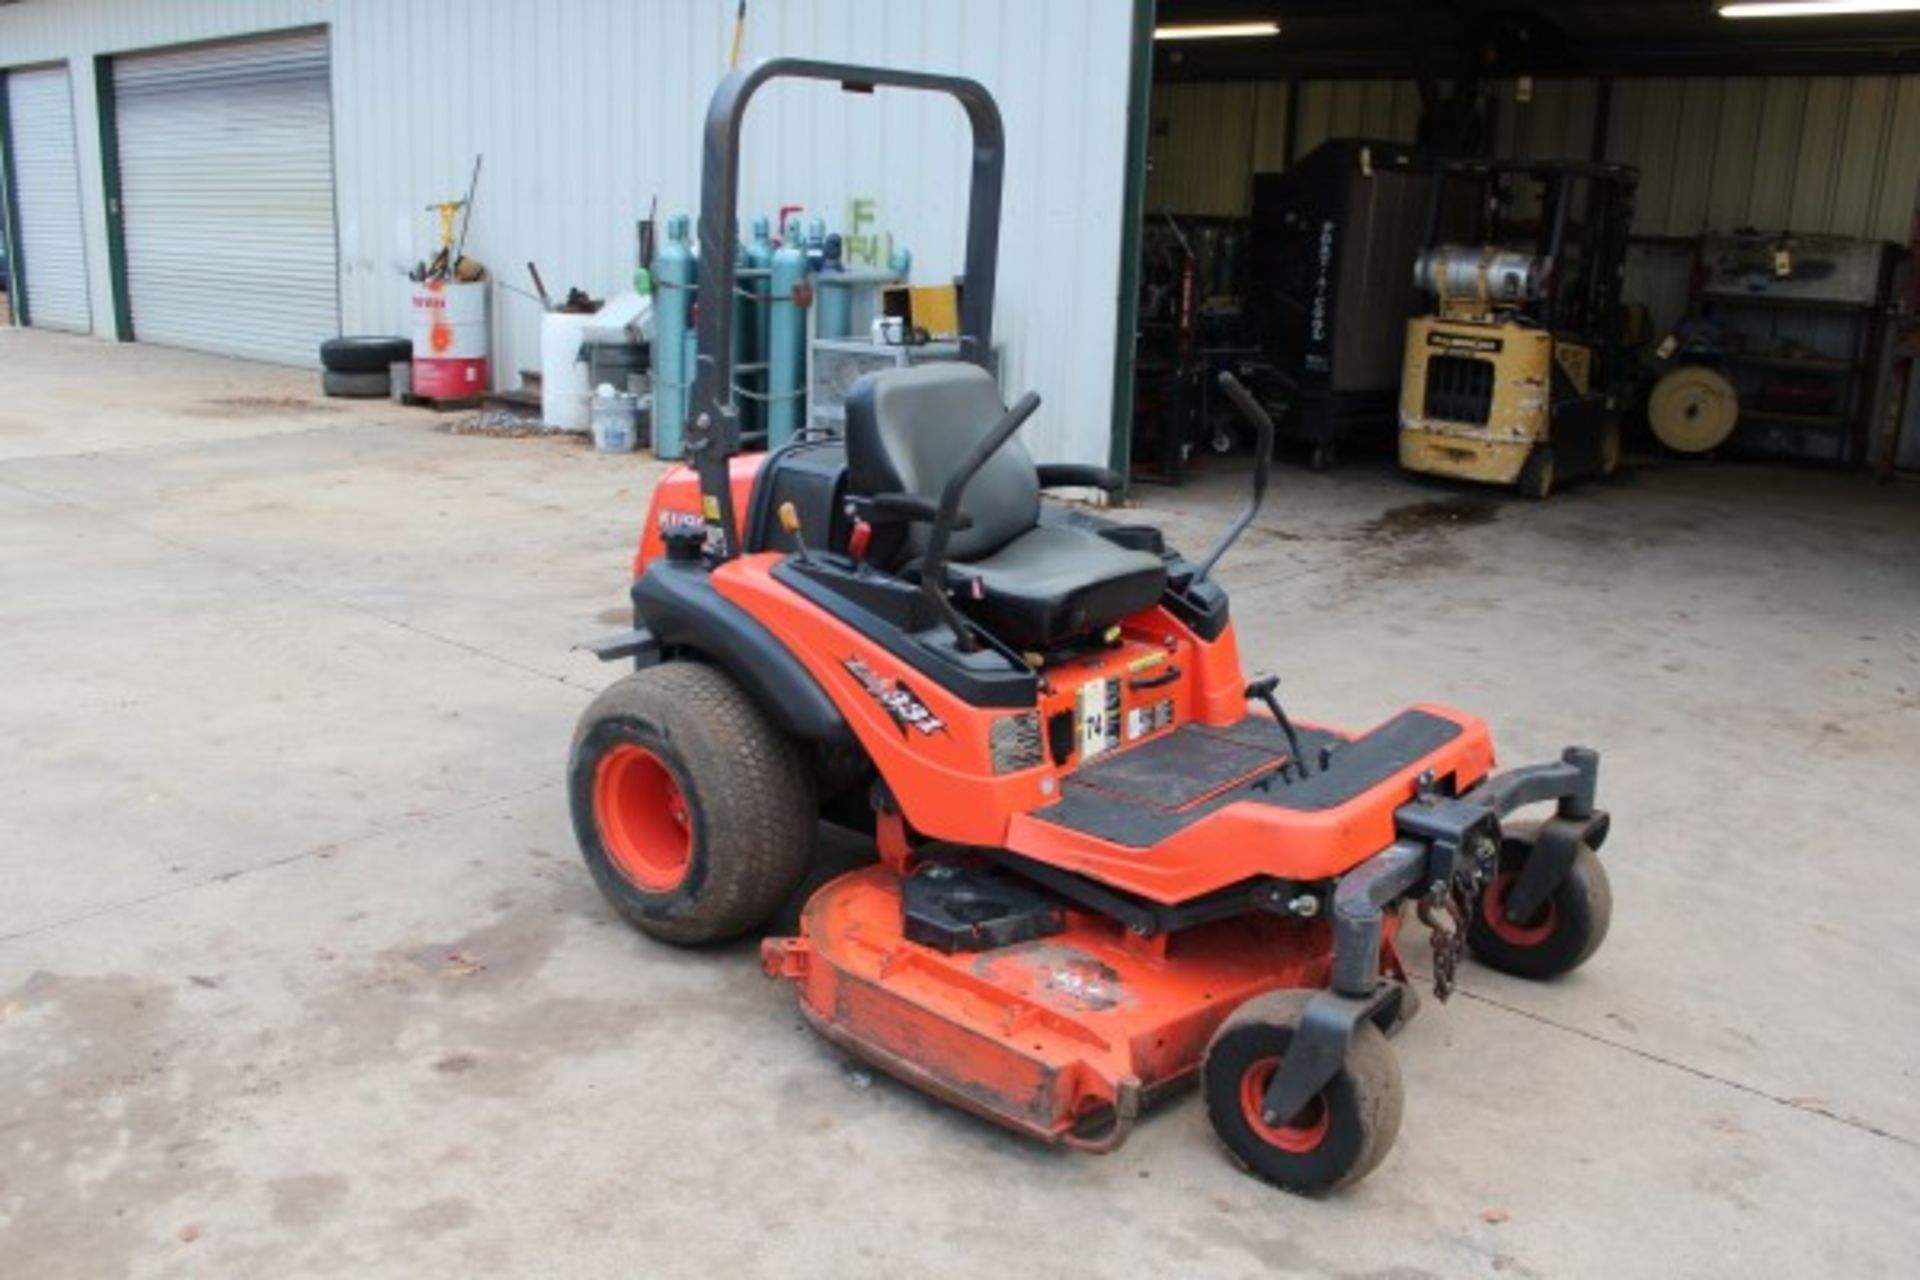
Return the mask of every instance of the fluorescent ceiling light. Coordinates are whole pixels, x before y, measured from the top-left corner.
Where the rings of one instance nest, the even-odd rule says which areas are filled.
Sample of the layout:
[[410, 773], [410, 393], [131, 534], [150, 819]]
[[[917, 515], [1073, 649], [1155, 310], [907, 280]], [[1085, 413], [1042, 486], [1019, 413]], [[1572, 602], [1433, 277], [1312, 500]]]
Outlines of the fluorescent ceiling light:
[[1767, 18], [1889, 14], [1894, 13], [1920, 12], [1920, 0], [1758, 0], [1744, 3], [1722, 3], [1717, 10], [1723, 18]]
[[1158, 41], [1266, 37], [1279, 35], [1281, 25], [1275, 21], [1180, 25], [1156, 27], [1153, 38]]

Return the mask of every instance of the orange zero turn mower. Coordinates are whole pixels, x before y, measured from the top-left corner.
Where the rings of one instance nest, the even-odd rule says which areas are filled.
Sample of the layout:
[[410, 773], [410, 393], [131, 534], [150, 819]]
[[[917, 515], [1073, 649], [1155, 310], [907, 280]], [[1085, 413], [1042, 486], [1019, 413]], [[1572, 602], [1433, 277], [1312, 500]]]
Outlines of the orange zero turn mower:
[[[635, 666], [585, 711], [572, 748], [569, 783], [574, 825], [587, 863], [606, 897], [643, 932], [676, 945], [708, 944], [760, 929], [804, 880], [821, 819], [871, 833], [878, 858], [813, 892], [794, 936], [763, 941], [764, 971], [791, 984], [807, 1021], [838, 1046], [911, 1084], [1032, 1138], [1095, 1150], [1115, 1148], [1153, 1101], [1197, 1079], [1218, 1137], [1247, 1170], [1289, 1190], [1326, 1191], [1363, 1177], [1390, 1149], [1401, 1117], [1401, 1080], [1387, 1039], [1415, 1009], [1403, 954], [1413, 920], [1431, 928], [1436, 993], [1445, 996], [1462, 949], [1497, 969], [1544, 980], [1582, 965], [1601, 943], [1611, 916], [1593, 750], [1496, 773], [1489, 730], [1471, 714], [1420, 704], [1361, 734], [1289, 721], [1271, 679], [1247, 679], [1215, 565], [1260, 508], [1273, 426], [1236, 382], [1221, 383], [1260, 435], [1253, 499], [1220, 544], [1196, 561], [1166, 545], [1159, 530], [1041, 503], [1047, 488], [1118, 488], [1105, 468], [1034, 463], [1017, 437], [1040, 398], [1002, 403], [989, 363], [1003, 155], [1000, 113], [985, 89], [970, 79], [780, 59], [731, 73], [716, 92], [706, 123], [696, 384], [684, 466], [658, 486], [634, 568], [635, 628], [591, 647]], [[961, 324], [966, 362], [869, 374], [850, 393], [844, 436], [805, 436], [771, 454], [741, 455], [729, 350], [740, 120], [755, 90], [779, 77], [951, 95], [974, 134]]]

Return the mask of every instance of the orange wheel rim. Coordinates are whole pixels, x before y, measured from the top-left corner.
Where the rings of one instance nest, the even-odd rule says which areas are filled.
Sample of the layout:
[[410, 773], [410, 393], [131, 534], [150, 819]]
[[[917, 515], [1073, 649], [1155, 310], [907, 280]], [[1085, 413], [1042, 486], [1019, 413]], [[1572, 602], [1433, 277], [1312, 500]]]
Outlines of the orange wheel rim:
[[1482, 913], [1491, 931], [1504, 942], [1517, 947], [1536, 947], [1551, 937], [1558, 925], [1558, 907], [1550, 898], [1529, 924], [1515, 924], [1507, 919], [1505, 913], [1506, 899], [1516, 877], [1514, 872], [1503, 872], [1487, 885], [1482, 897]]
[[637, 887], [654, 892], [668, 892], [680, 885], [691, 862], [692, 834], [690, 814], [680, 785], [662, 760], [650, 750], [627, 742], [612, 747], [599, 761], [594, 776], [594, 815], [601, 840], [614, 866]]
[[1256, 1136], [1269, 1145], [1288, 1153], [1303, 1154], [1315, 1150], [1323, 1143], [1330, 1128], [1331, 1115], [1323, 1094], [1317, 1095], [1309, 1102], [1296, 1123], [1270, 1126], [1263, 1118], [1265, 1097], [1280, 1063], [1278, 1056], [1259, 1060], [1249, 1065], [1241, 1078], [1240, 1098], [1244, 1118]]

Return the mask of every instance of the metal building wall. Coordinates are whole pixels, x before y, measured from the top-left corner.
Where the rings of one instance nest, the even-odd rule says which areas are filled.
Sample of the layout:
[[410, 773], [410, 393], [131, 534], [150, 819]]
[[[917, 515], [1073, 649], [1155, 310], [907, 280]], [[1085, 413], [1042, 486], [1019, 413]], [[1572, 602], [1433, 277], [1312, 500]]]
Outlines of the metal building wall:
[[[1747, 225], [1903, 241], [1920, 181], [1920, 76], [1621, 79], [1611, 88], [1606, 158], [1641, 169], [1635, 235], [1679, 238]], [[1283, 82], [1163, 85], [1155, 90], [1153, 158], [1149, 207], [1179, 213], [1236, 216], [1246, 212], [1248, 172], [1278, 167], [1284, 144], [1250, 149], [1249, 132], [1267, 130], [1265, 105], [1278, 101], [1276, 136], [1284, 140], [1286, 88]], [[1511, 82], [1497, 86], [1493, 154], [1511, 159], [1588, 158], [1601, 94], [1595, 80], [1537, 80], [1530, 102], [1518, 102]], [[1411, 141], [1417, 127], [1418, 94], [1411, 81], [1305, 81], [1301, 87], [1297, 154], [1304, 155], [1326, 137], [1363, 134]], [[1691, 255], [1684, 246], [1641, 243], [1629, 256], [1627, 294], [1649, 306], [1656, 325], [1670, 325], [1686, 308]], [[1249, 169], [1250, 152], [1262, 159]]]
[[1420, 103], [1417, 84], [1410, 80], [1318, 80], [1302, 84], [1296, 154], [1303, 157], [1331, 137], [1364, 137], [1411, 143], [1417, 135]]
[[1250, 202], [1250, 174], [1284, 168], [1289, 87], [1283, 82], [1231, 82], [1227, 83], [1173, 83], [1153, 90], [1146, 209], [1192, 216], [1244, 217]]
[[[1920, 174], [1920, 76], [1619, 79], [1612, 89], [1606, 158], [1641, 169], [1637, 234], [1684, 236], [1747, 225], [1895, 240], [1904, 238]], [[1173, 83], [1155, 88], [1151, 206], [1189, 214], [1242, 213], [1246, 173], [1280, 167], [1286, 124], [1286, 85], [1282, 82]], [[1596, 81], [1537, 80], [1530, 102], [1517, 102], [1511, 82], [1497, 86], [1494, 155], [1514, 159], [1586, 158], [1591, 148], [1599, 93]], [[1318, 81], [1302, 83], [1297, 154], [1304, 155], [1327, 137], [1366, 135], [1411, 142], [1418, 122], [1418, 93], [1411, 81]]]
[[[1276, 171], [1284, 168], [1288, 125], [1288, 85], [1282, 81], [1260, 82], [1174, 83], [1154, 88], [1147, 208], [1194, 216], [1244, 216], [1249, 206], [1252, 173]], [[1418, 91], [1412, 81], [1318, 80], [1301, 84], [1296, 155], [1305, 155], [1329, 137], [1359, 135], [1411, 142], [1418, 124]]]
[[[468, 249], [516, 287], [536, 257], [550, 286], [618, 289], [635, 266], [634, 223], [657, 195], [661, 213], [695, 210], [704, 106], [727, 61], [735, 0], [30, 0], [0, 8], [0, 65], [73, 59], [96, 324], [104, 332], [112, 311], [93, 62], [95, 55], [325, 24], [331, 38], [342, 320], [348, 331], [392, 331], [405, 326], [405, 268], [431, 244], [426, 203], [463, 193], [475, 151], [487, 156]], [[1106, 462], [1111, 428], [1113, 347], [1118, 303], [1131, 3], [1118, 0], [753, 0], [744, 51], [748, 60], [784, 53], [972, 74], [999, 96], [1009, 140], [997, 330], [1009, 393], [1036, 386], [1047, 400], [1028, 437], [1038, 456]], [[959, 269], [969, 135], [957, 106], [889, 95], [851, 100], [830, 87], [777, 86], [758, 98], [744, 134], [743, 208], [755, 212], [797, 202], [841, 225], [852, 197], [875, 199], [879, 226], [914, 251], [916, 279], [941, 280]], [[537, 308], [517, 295], [496, 290], [495, 357], [504, 381], [537, 362]]]
[[[1695, 79], [1622, 79], [1613, 84], [1606, 159], [1636, 165], [1641, 174], [1635, 232], [1647, 236], [1681, 236], [1751, 226], [1889, 240], [1904, 239], [1920, 174], [1920, 76], [1699, 78]], [[1531, 104], [1514, 102], [1510, 85], [1501, 87], [1495, 154], [1512, 158], [1585, 157], [1589, 148], [1599, 88], [1593, 80], [1539, 81]]]
[[1536, 80], [1530, 102], [1518, 102], [1511, 82], [1496, 86], [1492, 153], [1499, 157], [1520, 160], [1584, 160], [1590, 157], [1598, 95], [1597, 83], [1591, 80]]
[[[1288, 85], [1281, 81], [1206, 83], [1171, 83], [1154, 88], [1151, 109], [1153, 122], [1147, 209], [1196, 216], [1245, 217], [1251, 200], [1250, 174], [1284, 169], [1288, 123]], [[1412, 141], [1417, 129], [1419, 106], [1417, 86], [1411, 81], [1318, 80], [1301, 83], [1296, 156], [1304, 156], [1329, 137], [1364, 136], [1395, 141]]]
[[[1920, 76], [1621, 79], [1612, 86], [1605, 158], [1634, 165], [1641, 171], [1634, 230], [1637, 237], [1687, 239], [1706, 231], [1750, 227], [1904, 241], [1920, 181]], [[1592, 80], [1538, 82], [1531, 104], [1514, 102], [1510, 86], [1502, 86], [1496, 131], [1496, 154], [1527, 159], [1588, 155], [1599, 90]], [[1642, 242], [1628, 256], [1627, 297], [1647, 304], [1657, 328], [1671, 325], [1687, 307], [1692, 254], [1684, 244]]]

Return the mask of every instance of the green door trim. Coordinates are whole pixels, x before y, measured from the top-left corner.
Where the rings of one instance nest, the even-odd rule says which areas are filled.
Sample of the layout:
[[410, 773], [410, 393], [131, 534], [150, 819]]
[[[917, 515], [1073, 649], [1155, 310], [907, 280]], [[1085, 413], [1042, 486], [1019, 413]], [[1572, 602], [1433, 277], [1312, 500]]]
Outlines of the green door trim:
[[117, 126], [117, 111], [113, 85], [113, 59], [111, 55], [97, 55], [94, 61], [96, 94], [110, 278], [116, 339], [123, 342], [134, 341], [134, 333], [128, 280]]
[[1133, 422], [1133, 389], [1138, 318], [1141, 240], [1148, 156], [1155, 0], [1133, 0], [1132, 49], [1128, 97], [1126, 174], [1124, 179], [1114, 363], [1113, 396], [1109, 464], [1123, 479], [1123, 493], [1130, 490], [1129, 468]]
[[15, 171], [10, 112], [9, 71], [0, 68], [0, 192], [4, 192], [4, 225], [9, 275], [8, 287], [11, 323], [17, 326], [30, 325], [30, 308], [26, 284]]

